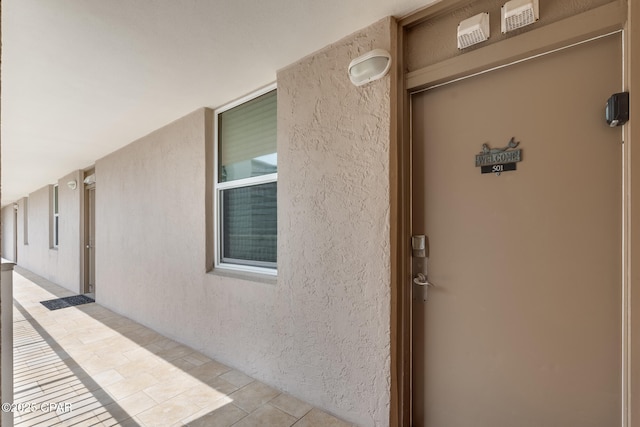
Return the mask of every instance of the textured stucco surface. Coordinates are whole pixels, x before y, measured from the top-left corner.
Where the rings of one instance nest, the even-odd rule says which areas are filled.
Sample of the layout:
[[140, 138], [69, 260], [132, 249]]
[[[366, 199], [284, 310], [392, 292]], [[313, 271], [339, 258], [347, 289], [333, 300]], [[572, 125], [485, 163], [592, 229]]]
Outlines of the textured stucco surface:
[[364, 425], [384, 425], [388, 422], [390, 367], [389, 363], [390, 275], [389, 209], [389, 166], [390, 82], [388, 77], [358, 88], [350, 84], [346, 71], [350, 60], [375, 48], [390, 49], [390, 20], [384, 20], [278, 72], [279, 104], [279, 206], [280, 232], [278, 253], [281, 294], [290, 298], [280, 298], [284, 315], [283, 331], [289, 339], [282, 355], [282, 368], [299, 372], [293, 392]]
[[[278, 276], [275, 284], [206, 271], [212, 244], [205, 231], [210, 224], [211, 184], [207, 181], [213, 166], [210, 158], [212, 110], [202, 108], [96, 161], [96, 294], [97, 302], [333, 414], [362, 426], [386, 426], [389, 422], [390, 355], [389, 340], [390, 298], [389, 173], [390, 77], [357, 88], [350, 84], [346, 71], [350, 60], [374, 48], [390, 49], [390, 19], [385, 19], [278, 72]], [[80, 285], [80, 190], [71, 191], [65, 183], [72, 178], [81, 182], [79, 171], [60, 179], [61, 242], [58, 251], [48, 248], [50, 185], [31, 194], [28, 199], [29, 245], [22, 245], [21, 265], [77, 292]]]
[[[51, 248], [50, 234], [52, 225], [51, 216], [52, 185], [46, 186], [30, 194], [28, 198], [18, 200], [18, 218], [17, 231], [18, 261], [19, 265], [44, 277], [74, 292], [80, 292], [81, 285], [80, 276], [80, 256], [81, 244], [80, 240], [81, 196], [81, 184], [74, 190], [70, 189], [66, 183], [72, 180], [81, 183], [80, 171], [75, 171], [58, 180], [59, 192], [59, 248]], [[27, 204], [27, 214], [28, 244], [25, 244], [24, 231], [24, 214], [25, 204]]]
[[204, 213], [204, 146], [205, 110], [199, 110], [97, 161], [95, 166], [96, 182], [96, 243], [96, 296], [98, 302], [145, 324], [195, 346], [199, 344], [196, 339], [203, 332], [202, 327], [214, 319], [216, 303], [207, 301], [204, 283], [205, 218]]
[[389, 189], [388, 178], [389, 120], [389, 77], [358, 89], [351, 85], [345, 70], [351, 59], [375, 47], [390, 48], [390, 20], [384, 20], [281, 71], [278, 75], [279, 230], [278, 277], [276, 285], [206, 273], [206, 167], [205, 144], [211, 144], [205, 131], [212, 111], [201, 109], [96, 162], [96, 293], [98, 302], [183, 342], [257, 378], [339, 416], [362, 425], [388, 425], [389, 396]]

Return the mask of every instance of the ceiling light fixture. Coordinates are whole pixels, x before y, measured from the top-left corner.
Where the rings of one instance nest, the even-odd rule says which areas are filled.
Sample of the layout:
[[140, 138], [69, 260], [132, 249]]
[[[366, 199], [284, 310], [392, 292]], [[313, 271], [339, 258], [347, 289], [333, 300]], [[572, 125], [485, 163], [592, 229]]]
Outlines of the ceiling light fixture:
[[375, 49], [351, 61], [348, 68], [349, 77], [352, 83], [357, 86], [360, 86], [383, 77], [389, 71], [391, 64], [391, 55], [386, 51], [382, 49]]

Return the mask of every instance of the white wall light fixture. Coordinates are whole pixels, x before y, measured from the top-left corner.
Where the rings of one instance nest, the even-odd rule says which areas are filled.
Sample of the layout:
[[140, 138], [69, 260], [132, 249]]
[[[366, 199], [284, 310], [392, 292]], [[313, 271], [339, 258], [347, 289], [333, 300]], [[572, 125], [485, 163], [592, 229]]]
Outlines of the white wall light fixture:
[[76, 180], [72, 180], [67, 182], [67, 186], [72, 190], [75, 190], [77, 187], [77, 182]]
[[94, 184], [96, 183], [96, 179], [95, 174], [91, 174], [85, 178], [83, 182], [88, 185]]
[[383, 77], [389, 71], [391, 64], [391, 55], [386, 51], [382, 49], [375, 49], [351, 61], [348, 68], [349, 77], [352, 83], [356, 86], [360, 86]]
[[539, 18], [539, 0], [511, 0], [504, 4], [501, 9], [501, 13], [502, 17], [501, 22], [501, 30], [503, 34], [514, 30], [535, 23]]
[[486, 41], [490, 36], [489, 13], [481, 13], [470, 18], [464, 20], [459, 23], [457, 30], [457, 45], [458, 49], [463, 49], [476, 44]]

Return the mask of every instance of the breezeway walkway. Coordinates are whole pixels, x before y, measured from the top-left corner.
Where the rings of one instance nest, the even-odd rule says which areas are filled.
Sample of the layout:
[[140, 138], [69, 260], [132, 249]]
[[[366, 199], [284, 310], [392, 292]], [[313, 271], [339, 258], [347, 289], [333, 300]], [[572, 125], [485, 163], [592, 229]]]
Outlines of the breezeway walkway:
[[50, 311], [39, 302], [71, 295], [68, 291], [23, 269], [17, 268], [14, 274], [14, 399], [16, 427], [45, 426], [132, 426], [167, 427], [171, 426], [244, 427], [252, 426], [269, 427], [345, 427], [350, 425], [295, 398], [259, 382], [192, 349], [167, 338], [133, 321], [93, 303]]

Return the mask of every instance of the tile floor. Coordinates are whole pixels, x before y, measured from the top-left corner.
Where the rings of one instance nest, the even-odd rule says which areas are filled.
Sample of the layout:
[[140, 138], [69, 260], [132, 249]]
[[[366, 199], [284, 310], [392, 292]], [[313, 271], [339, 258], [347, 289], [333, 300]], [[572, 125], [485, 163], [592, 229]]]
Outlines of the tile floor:
[[18, 267], [14, 275], [14, 398], [16, 427], [45, 426], [132, 426], [167, 427], [171, 426], [244, 427], [252, 426], [341, 427], [350, 425], [308, 404], [257, 381], [250, 377], [94, 303], [50, 311], [39, 302], [72, 294], [68, 291]]

